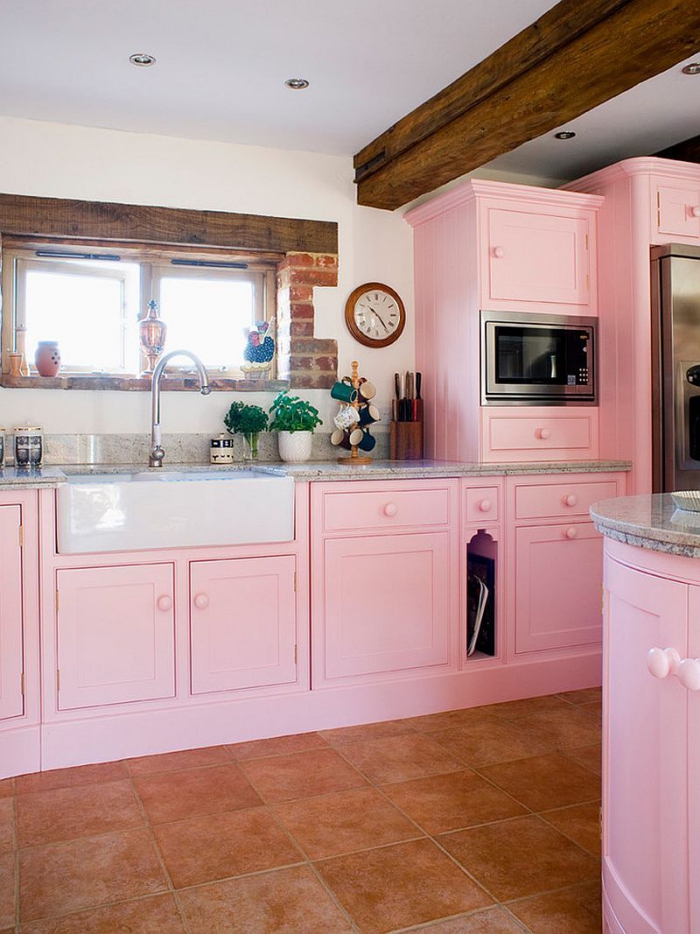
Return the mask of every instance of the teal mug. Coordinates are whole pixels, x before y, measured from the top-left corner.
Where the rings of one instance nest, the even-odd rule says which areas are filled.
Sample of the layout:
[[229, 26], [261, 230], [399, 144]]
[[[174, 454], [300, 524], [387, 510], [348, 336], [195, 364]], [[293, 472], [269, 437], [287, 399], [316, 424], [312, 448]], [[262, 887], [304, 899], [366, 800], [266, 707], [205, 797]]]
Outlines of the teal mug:
[[362, 426], [366, 426], [380, 419], [380, 412], [377, 406], [368, 403], [359, 410], [360, 424]]
[[358, 398], [358, 390], [354, 388], [349, 378], [346, 377], [341, 381], [336, 382], [331, 389], [330, 393], [333, 398], [340, 402], [348, 404], [352, 404], [356, 402]]
[[366, 430], [358, 428], [350, 433], [350, 444], [356, 446], [361, 450], [367, 452], [372, 451], [376, 444], [376, 439]]

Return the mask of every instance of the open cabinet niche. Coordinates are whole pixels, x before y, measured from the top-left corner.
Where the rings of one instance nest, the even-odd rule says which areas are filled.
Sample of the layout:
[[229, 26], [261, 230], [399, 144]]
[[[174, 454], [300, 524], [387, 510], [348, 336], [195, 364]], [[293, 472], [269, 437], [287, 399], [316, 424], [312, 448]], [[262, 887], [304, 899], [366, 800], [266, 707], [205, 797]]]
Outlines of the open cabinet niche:
[[478, 530], [467, 543], [466, 582], [467, 605], [466, 622], [467, 627], [466, 648], [468, 661], [494, 657], [496, 653], [497, 639], [497, 609], [498, 541], [487, 530]]

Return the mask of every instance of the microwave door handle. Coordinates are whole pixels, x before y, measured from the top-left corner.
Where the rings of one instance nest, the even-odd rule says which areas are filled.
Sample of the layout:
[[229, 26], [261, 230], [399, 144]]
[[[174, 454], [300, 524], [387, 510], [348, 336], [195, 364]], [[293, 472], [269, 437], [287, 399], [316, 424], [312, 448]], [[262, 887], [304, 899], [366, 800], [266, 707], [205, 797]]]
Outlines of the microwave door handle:
[[557, 362], [555, 354], [550, 354], [550, 376], [553, 380], [557, 378]]

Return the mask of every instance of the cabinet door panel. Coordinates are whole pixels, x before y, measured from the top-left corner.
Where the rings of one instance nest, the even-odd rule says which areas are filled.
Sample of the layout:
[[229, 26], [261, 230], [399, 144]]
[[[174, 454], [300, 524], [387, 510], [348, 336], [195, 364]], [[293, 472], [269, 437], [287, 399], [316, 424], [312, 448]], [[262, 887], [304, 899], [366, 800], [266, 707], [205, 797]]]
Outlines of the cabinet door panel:
[[175, 696], [174, 656], [173, 568], [171, 564], [62, 570], [58, 572], [58, 662], [60, 671], [59, 708], [66, 709], [114, 704]]
[[657, 189], [657, 211], [658, 229], [660, 235], [669, 235], [700, 240], [700, 187], [696, 186], [678, 187], [660, 185]]
[[[688, 729], [686, 741], [688, 748], [688, 831], [689, 861], [688, 876], [693, 882], [690, 887], [690, 931], [700, 933], [700, 886], [696, 883], [700, 876], [700, 792], [700, 747], [697, 740], [700, 735], [700, 691], [687, 691], [688, 713]], [[694, 586], [689, 588], [688, 656], [694, 658], [700, 658], [700, 587]]]
[[596, 643], [601, 641], [602, 622], [601, 601], [603, 540], [590, 523], [574, 523], [537, 527], [523, 527], [516, 530], [515, 624], [517, 653]]
[[489, 213], [489, 247], [490, 297], [495, 300], [532, 301], [573, 304], [589, 304], [588, 254], [587, 246], [588, 218], [582, 218], [493, 209]]
[[450, 540], [448, 532], [399, 536], [380, 536], [369, 539], [335, 540], [325, 542], [325, 618], [326, 632], [325, 677], [332, 678], [444, 664], [448, 661]]
[[604, 768], [604, 879], [611, 904], [626, 931], [661, 934], [689, 931], [687, 899], [688, 885], [687, 858], [687, 727], [686, 692], [676, 677], [654, 678], [647, 668], [648, 649], [674, 647], [682, 658], [686, 653], [687, 585], [641, 573], [610, 560], [606, 564], [606, 621], [604, 699], [606, 710]]
[[296, 644], [295, 557], [286, 556], [199, 562], [191, 564], [191, 624], [192, 694], [295, 682], [297, 674], [295, 656]]
[[0, 539], [2, 550], [0, 562], [0, 719], [22, 716], [24, 709], [21, 683], [23, 667], [23, 624], [21, 551], [19, 541], [19, 529], [21, 522], [21, 507], [13, 505], [2, 505], [0, 509]]

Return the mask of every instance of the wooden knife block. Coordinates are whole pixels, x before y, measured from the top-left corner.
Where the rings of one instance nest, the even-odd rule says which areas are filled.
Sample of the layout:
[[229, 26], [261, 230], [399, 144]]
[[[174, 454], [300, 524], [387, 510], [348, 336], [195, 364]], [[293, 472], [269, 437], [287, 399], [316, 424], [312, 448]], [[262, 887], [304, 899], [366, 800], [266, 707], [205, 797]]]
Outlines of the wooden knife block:
[[424, 457], [423, 421], [408, 422], [392, 421], [390, 425], [390, 460], [418, 460]]

